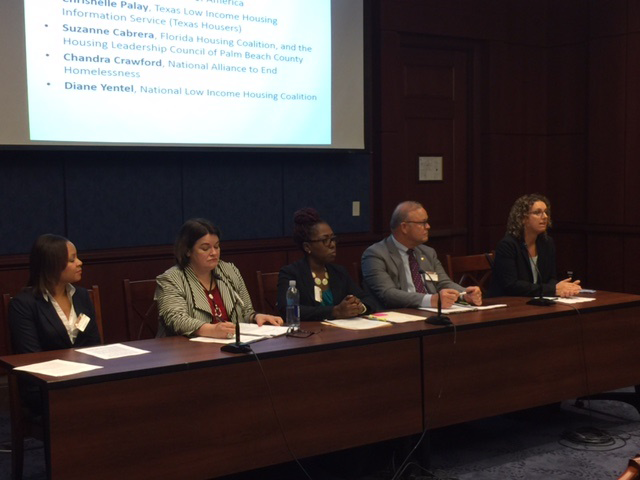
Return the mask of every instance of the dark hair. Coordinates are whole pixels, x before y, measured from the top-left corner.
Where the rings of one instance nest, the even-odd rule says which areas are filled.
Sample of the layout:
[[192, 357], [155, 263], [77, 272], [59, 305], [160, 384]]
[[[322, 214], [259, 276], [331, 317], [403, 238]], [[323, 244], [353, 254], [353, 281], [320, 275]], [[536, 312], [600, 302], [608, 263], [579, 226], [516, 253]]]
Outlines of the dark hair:
[[326, 223], [319, 215], [319, 214], [315, 209], [308, 207], [297, 210], [294, 214], [293, 219], [294, 223], [293, 234], [293, 239], [295, 243], [300, 249], [304, 251], [303, 244], [310, 241], [317, 225], [322, 223]]
[[34, 293], [41, 294], [47, 291], [53, 294], [56, 285], [60, 279], [61, 274], [67, 266], [69, 253], [68, 252], [67, 244], [69, 240], [61, 236], [52, 234], [44, 234], [37, 238], [31, 249], [29, 263], [30, 277], [27, 285], [34, 288]]
[[182, 269], [186, 268], [189, 263], [189, 259], [188, 254], [198, 240], [202, 237], [208, 234], [212, 234], [220, 238], [220, 232], [218, 228], [213, 225], [210, 221], [200, 218], [188, 219], [182, 226], [178, 234], [174, 247], [174, 252], [178, 266]]
[[540, 201], [545, 202], [548, 212], [548, 226], [551, 227], [551, 205], [549, 201], [545, 196], [536, 193], [524, 195], [517, 199], [511, 208], [507, 223], [507, 233], [512, 235], [518, 239], [523, 239], [524, 235], [524, 218], [528, 215], [531, 208], [535, 202]]

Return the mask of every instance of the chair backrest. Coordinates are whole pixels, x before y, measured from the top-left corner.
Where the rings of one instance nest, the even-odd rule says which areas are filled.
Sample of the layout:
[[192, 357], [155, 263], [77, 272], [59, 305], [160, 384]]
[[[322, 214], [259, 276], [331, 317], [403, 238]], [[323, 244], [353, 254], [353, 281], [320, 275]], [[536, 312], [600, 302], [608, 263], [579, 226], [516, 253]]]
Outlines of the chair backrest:
[[101, 304], [99, 288], [97, 285], [93, 285], [88, 291], [89, 296], [93, 304], [96, 316], [96, 321], [100, 336], [101, 343], [104, 343], [104, 338], [102, 317], [101, 308]]
[[127, 334], [130, 340], [139, 340], [145, 338], [155, 338], [158, 328], [158, 313], [157, 304], [154, 298], [156, 283], [155, 279], [132, 281], [128, 279], [123, 279], [123, 287], [125, 303], [125, 314], [127, 329]]
[[6, 293], [2, 295], [2, 322], [4, 327], [5, 349], [6, 354], [9, 355], [13, 353], [12, 347], [10, 326], [9, 325], [9, 304], [12, 298], [10, 294]]
[[360, 262], [356, 261], [352, 263], [352, 271], [351, 273], [352, 277], [356, 282], [358, 286], [362, 287], [363, 283], [362, 272]]
[[278, 291], [277, 290], [279, 272], [270, 272], [264, 273], [260, 271], [256, 271], [256, 276], [258, 288], [259, 301], [260, 309], [260, 313], [264, 313], [278, 315], [277, 300]]
[[447, 261], [448, 273], [451, 279], [463, 286], [478, 285], [485, 294], [488, 288], [488, 281], [492, 272], [494, 252], [487, 253], [454, 257], [447, 254]]

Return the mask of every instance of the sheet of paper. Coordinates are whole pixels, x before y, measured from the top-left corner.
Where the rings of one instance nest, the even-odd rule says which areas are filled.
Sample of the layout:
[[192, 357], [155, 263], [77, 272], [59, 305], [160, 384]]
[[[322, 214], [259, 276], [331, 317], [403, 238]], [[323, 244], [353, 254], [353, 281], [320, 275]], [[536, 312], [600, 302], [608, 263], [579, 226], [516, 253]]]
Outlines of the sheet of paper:
[[557, 303], [568, 304], [572, 304], [588, 302], [593, 301], [596, 299], [592, 297], [575, 297], [562, 298], [558, 298], [555, 300]]
[[76, 351], [97, 357], [103, 359], [112, 359], [149, 353], [149, 351], [144, 350], [117, 343], [115, 344], [105, 345], [80, 349], [77, 349]]
[[[442, 308], [442, 314], [449, 314], [462, 313], [466, 312], [488, 310], [498, 308], [502, 308], [507, 307], [507, 304], [486, 305], [482, 306], [474, 306], [470, 305], [468, 306], [456, 304], [449, 308]], [[437, 313], [438, 309], [431, 307], [421, 307], [420, 310], [429, 311], [427, 312]]]
[[[189, 339], [191, 341], [205, 343], [228, 344], [235, 342], [235, 337], [230, 339], [224, 338], [200, 337], [194, 337]], [[266, 339], [272, 337], [260, 336], [249, 336], [241, 339], [243, 343], [251, 343], [256, 342], [260, 340]]]
[[375, 313], [363, 318], [371, 319], [375, 319], [389, 322], [394, 323], [403, 323], [415, 321], [420, 321], [425, 320], [423, 316], [414, 315], [397, 312], [388, 311], [390, 312], [381, 312]]
[[66, 376], [102, 368], [102, 366], [98, 366], [57, 359], [55, 360], [17, 367], [13, 370], [23, 371], [57, 377]]
[[385, 321], [375, 320], [371, 320], [359, 318], [354, 318], [352, 319], [347, 319], [325, 320], [323, 323], [335, 326], [342, 328], [356, 330], [364, 330], [388, 326], [392, 326], [389, 322]]
[[[475, 311], [476, 307], [466, 306], [454, 304], [451, 308], [442, 308], [441, 313], [446, 315], [451, 314], [467, 312]], [[437, 313], [439, 309], [432, 307], [420, 307], [420, 310], [429, 311], [427, 312]]]
[[279, 326], [267, 324], [260, 326], [256, 324], [252, 323], [240, 323], [240, 329], [241, 335], [249, 335], [265, 337], [266, 336], [277, 336], [286, 334], [288, 330], [288, 326]]

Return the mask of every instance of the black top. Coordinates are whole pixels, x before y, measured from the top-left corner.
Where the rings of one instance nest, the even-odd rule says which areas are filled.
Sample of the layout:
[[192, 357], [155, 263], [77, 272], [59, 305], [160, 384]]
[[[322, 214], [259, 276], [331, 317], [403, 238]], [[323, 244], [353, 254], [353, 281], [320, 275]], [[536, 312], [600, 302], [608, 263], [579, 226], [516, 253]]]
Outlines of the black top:
[[490, 292], [490, 296], [556, 296], [556, 258], [554, 241], [547, 235], [539, 235], [536, 240], [537, 251], [538, 255], [537, 265], [539, 272], [538, 283], [533, 283], [533, 274], [529, 254], [524, 241], [516, 238], [508, 233], [499, 243], [496, 249]]
[[[279, 273], [278, 284], [278, 309], [284, 319], [286, 315], [286, 294], [290, 280], [296, 280], [296, 286], [299, 290], [300, 300], [300, 316], [302, 321], [333, 319], [332, 306], [324, 306], [315, 300], [314, 291], [314, 283], [310, 267], [306, 257], [292, 264], [282, 267]], [[329, 286], [333, 295], [334, 305], [338, 305], [347, 295], [353, 295], [360, 299], [367, 308], [366, 314], [379, 310], [376, 301], [354, 282], [344, 267], [334, 264], [327, 264], [326, 268], [329, 275]]]
[[95, 311], [87, 290], [77, 286], [72, 299], [75, 311], [78, 316], [82, 313], [88, 316], [90, 320], [84, 332], [79, 332], [73, 344], [71, 342], [66, 329], [51, 302], [46, 300], [43, 295], [35, 295], [31, 288], [26, 288], [12, 299], [9, 308], [9, 319], [13, 349], [16, 354], [72, 348], [78, 348], [98, 345], [101, 343], [95, 315]]

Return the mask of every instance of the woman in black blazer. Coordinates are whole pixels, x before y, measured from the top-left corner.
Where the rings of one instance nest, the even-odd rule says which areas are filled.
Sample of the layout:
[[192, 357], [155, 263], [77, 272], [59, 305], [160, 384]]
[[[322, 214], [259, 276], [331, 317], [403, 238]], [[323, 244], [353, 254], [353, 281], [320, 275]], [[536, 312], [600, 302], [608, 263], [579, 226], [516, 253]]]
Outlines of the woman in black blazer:
[[555, 296], [566, 297], [578, 294], [580, 290], [579, 280], [573, 282], [571, 277], [558, 282], [556, 276], [556, 262], [555, 245], [546, 232], [551, 225], [550, 204], [547, 198], [536, 193], [518, 198], [512, 207], [508, 218], [506, 235], [499, 243], [496, 249], [490, 292], [491, 296]]
[[102, 343], [95, 318], [95, 310], [86, 289], [71, 285], [80, 280], [82, 275], [82, 263], [73, 244], [65, 238], [57, 235], [46, 234], [39, 237], [33, 245], [30, 256], [30, 275], [27, 287], [13, 298], [9, 306], [9, 322], [14, 353], [26, 353], [69, 348], [93, 346]]
[[[50, 234], [46, 234], [39, 237], [33, 245], [30, 256], [30, 275], [27, 287], [12, 299], [9, 306], [9, 319], [13, 353], [26, 353], [71, 348], [78, 348], [99, 345], [101, 340], [96, 320], [94, 307], [86, 289], [71, 285], [80, 280], [82, 275], [82, 262], [78, 257], [75, 246], [66, 238]], [[35, 414], [40, 414], [42, 410], [39, 387], [20, 381], [20, 392], [23, 404]]]
[[344, 267], [332, 263], [336, 256], [336, 238], [330, 226], [320, 218], [316, 209], [306, 208], [297, 211], [294, 215], [294, 241], [305, 254], [304, 258], [280, 269], [278, 281], [278, 307], [282, 315], [286, 315], [286, 294], [290, 280], [295, 280], [300, 294], [300, 316], [302, 321], [344, 318], [350, 318], [375, 311], [376, 307], [375, 300], [364, 292], [351, 278]]

